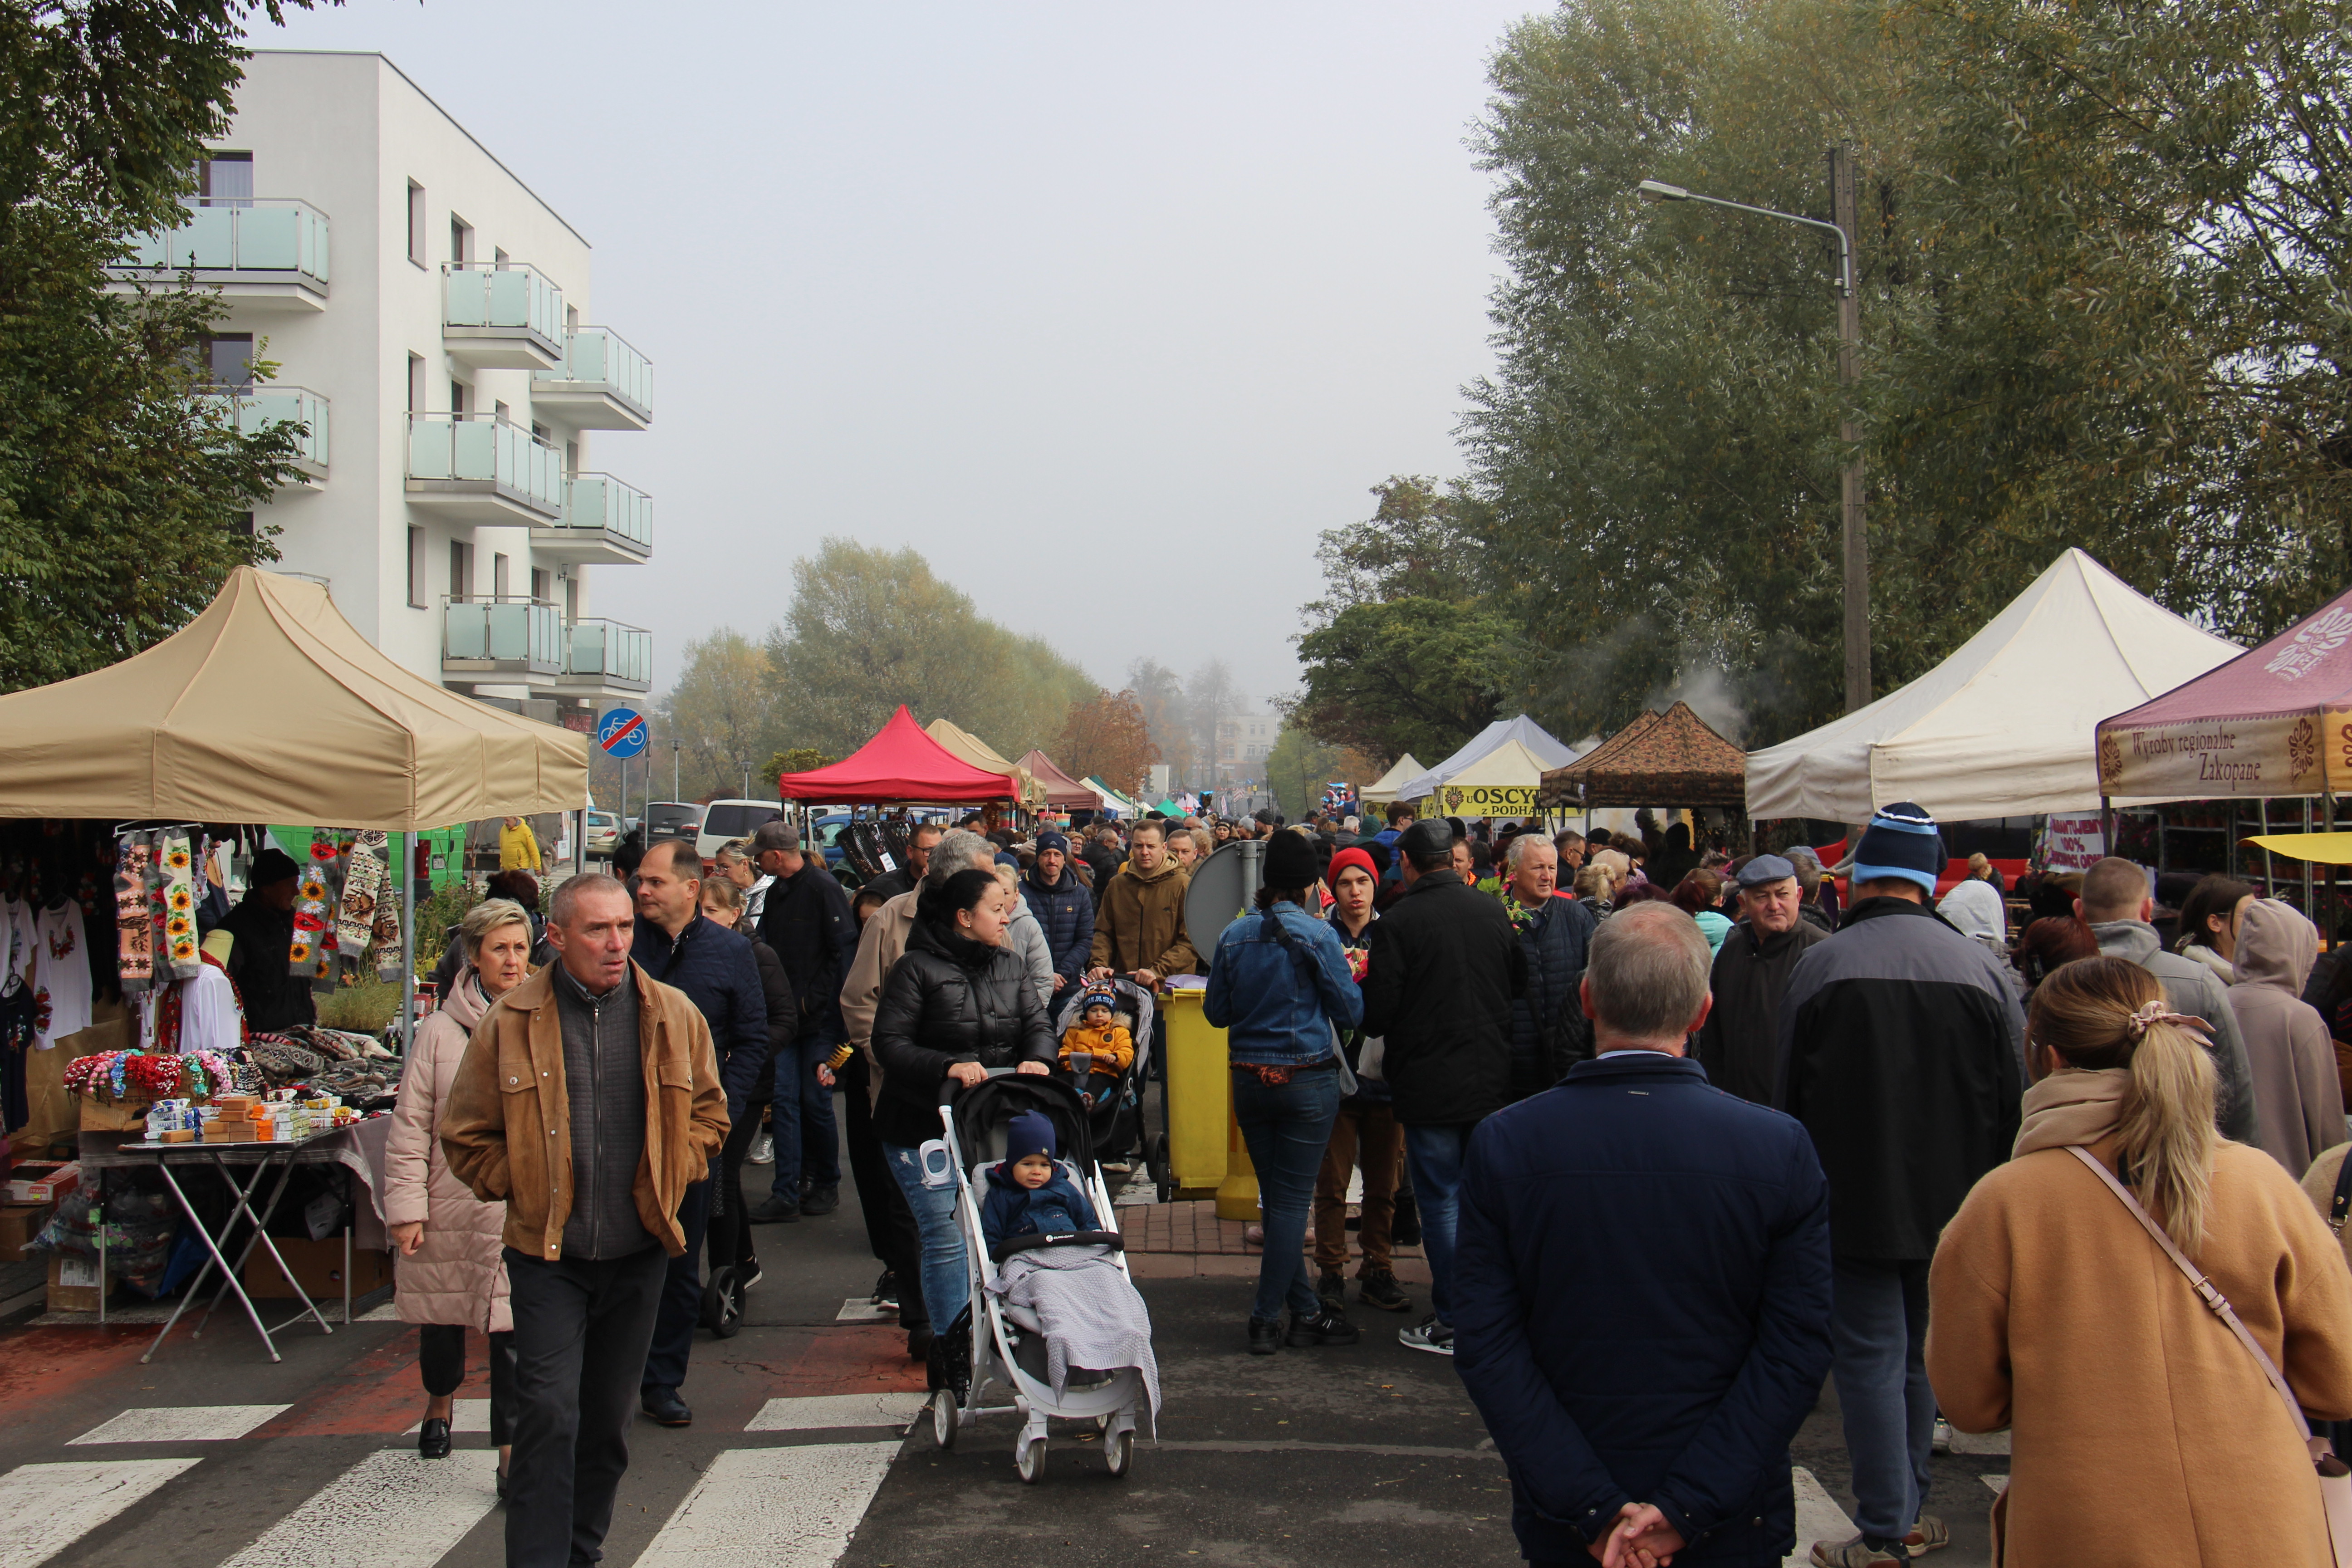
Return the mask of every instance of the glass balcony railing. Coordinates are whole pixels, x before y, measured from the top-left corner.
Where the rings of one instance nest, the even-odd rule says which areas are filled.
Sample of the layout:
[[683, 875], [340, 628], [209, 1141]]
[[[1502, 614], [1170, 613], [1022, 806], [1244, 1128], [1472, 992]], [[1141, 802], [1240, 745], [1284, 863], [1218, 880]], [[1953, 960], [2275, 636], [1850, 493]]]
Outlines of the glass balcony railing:
[[524, 598], [490, 598], [444, 601], [444, 665], [491, 673], [551, 676], [563, 671], [566, 637], [557, 605]]
[[190, 271], [228, 281], [302, 281], [323, 293], [330, 280], [330, 224], [327, 216], [302, 200], [288, 198], [191, 198], [186, 220], [175, 227], [138, 237], [119, 268], [173, 275]]
[[410, 480], [428, 481], [434, 489], [491, 490], [550, 518], [562, 516], [565, 481], [562, 453], [534, 437], [530, 430], [492, 415], [436, 414], [412, 414], [408, 470]]
[[562, 290], [533, 268], [524, 264], [467, 262], [446, 268], [445, 325], [451, 329], [498, 330], [529, 334], [543, 343], [551, 355], [561, 356], [566, 344]]
[[567, 629], [569, 637], [565, 675], [581, 679], [599, 679], [609, 683], [647, 687], [651, 678], [650, 632], [608, 620], [590, 619], [573, 622]]
[[303, 387], [268, 384], [230, 389], [226, 388], [198, 394], [205, 401], [220, 406], [225, 417], [231, 418], [241, 434], [254, 435], [271, 424], [294, 423], [306, 428], [297, 438], [296, 463], [307, 470], [322, 476], [328, 468], [330, 454], [330, 401], [324, 396]]
[[570, 479], [568, 503], [560, 526], [614, 534], [650, 552], [652, 500], [645, 493], [606, 474], [583, 472]]
[[610, 329], [592, 326], [571, 331], [567, 335], [564, 364], [555, 371], [542, 373], [534, 379], [534, 395], [551, 383], [562, 389], [599, 387], [646, 420], [652, 417], [652, 366], [646, 358]]

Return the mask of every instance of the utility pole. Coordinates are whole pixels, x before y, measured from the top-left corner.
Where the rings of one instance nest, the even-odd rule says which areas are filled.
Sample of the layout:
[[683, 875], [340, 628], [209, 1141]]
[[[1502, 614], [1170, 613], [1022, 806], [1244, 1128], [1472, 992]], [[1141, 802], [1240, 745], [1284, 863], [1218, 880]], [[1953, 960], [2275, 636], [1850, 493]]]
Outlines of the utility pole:
[[[1842, 508], [1845, 708], [1852, 713], [1873, 700], [1867, 546], [1864, 510], [1864, 476], [1861, 430], [1853, 400], [1858, 379], [1860, 303], [1855, 269], [1849, 261], [1846, 284], [1839, 298], [1839, 365], [1843, 401], [1840, 433], [1852, 456], [1843, 474]], [[1829, 152], [1833, 222], [1843, 234], [1847, 257], [1858, 255], [1856, 177], [1852, 148], [1841, 142]]]
[[680, 777], [679, 773], [680, 742], [674, 736], [673, 742], [673, 801], [680, 798]]

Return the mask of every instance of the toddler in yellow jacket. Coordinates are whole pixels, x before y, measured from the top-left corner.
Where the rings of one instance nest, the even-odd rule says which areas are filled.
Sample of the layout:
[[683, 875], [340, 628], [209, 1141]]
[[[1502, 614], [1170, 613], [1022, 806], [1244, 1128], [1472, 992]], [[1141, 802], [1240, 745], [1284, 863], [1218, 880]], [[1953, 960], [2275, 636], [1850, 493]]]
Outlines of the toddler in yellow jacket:
[[[1074, 1053], [1086, 1053], [1091, 1057], [1091, 1068], [1080, 1090], [1090, 1104], [1109, 1089], [1135, 1058], [1130, 1031], [1115, 1024], [1113, 1013], [1115, 993], [1103, 986], [1087, 992], [1080, 1014], [1080, 1021], [1064, 1033], [1059, 1050], [1060, 1062], [1066, 1071], [1076, 1071], [1071, 1059]], [[1097, 1075], [1109, 1079], [1110, 1084], [1093, 1084]]]

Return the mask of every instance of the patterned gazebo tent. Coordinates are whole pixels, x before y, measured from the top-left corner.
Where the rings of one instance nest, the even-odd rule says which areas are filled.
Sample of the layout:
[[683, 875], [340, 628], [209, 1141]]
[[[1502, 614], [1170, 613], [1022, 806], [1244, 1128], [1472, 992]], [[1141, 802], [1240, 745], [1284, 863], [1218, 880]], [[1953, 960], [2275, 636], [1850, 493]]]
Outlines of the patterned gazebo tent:
[[1540, 797], [1545, 805], [1583, 810], [1600, 807], [1742, 805], [1745, 800], [1747, 757], [1743, 750], [1714, 731], [1685, 703], [1678, 700], [1664, 712], [1647, 712], [1590, 752], [1565, 766], [1544, 773]]

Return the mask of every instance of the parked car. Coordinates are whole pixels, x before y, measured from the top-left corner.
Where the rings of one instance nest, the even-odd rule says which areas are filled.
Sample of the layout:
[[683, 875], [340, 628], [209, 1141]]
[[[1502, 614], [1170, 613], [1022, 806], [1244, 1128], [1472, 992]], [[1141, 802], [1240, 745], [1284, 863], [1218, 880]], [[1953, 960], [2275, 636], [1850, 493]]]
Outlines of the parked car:
[[748, 838], [760, 826], [784, 814], [779, 802], [732, 798], [713, 800], [702, 808], [704, 814], [697, 843], [698, 852], [708, 865], [725, 843], [740, 838]]
[[830, 868], [840, 867], [844, 858], [844, 850], [840, 841], [844, 830], [853, 818], [848, 811], [820, 814], [812, 820], [812, 833], [816, 843], [822, 849], [826, 866]]
[[703, 807], [698, 803], [654, 801], [647, 803], [645, 811], [645, 842], [647, 847], [665, 838], [681, 838], [691, 842], [697, 840], [701, 828]]
[[592, 810], [586, 813], [584, 846], [589, 858], [609, 859], [615, 851], [622, 834], [621, 818], [614, 813]]

